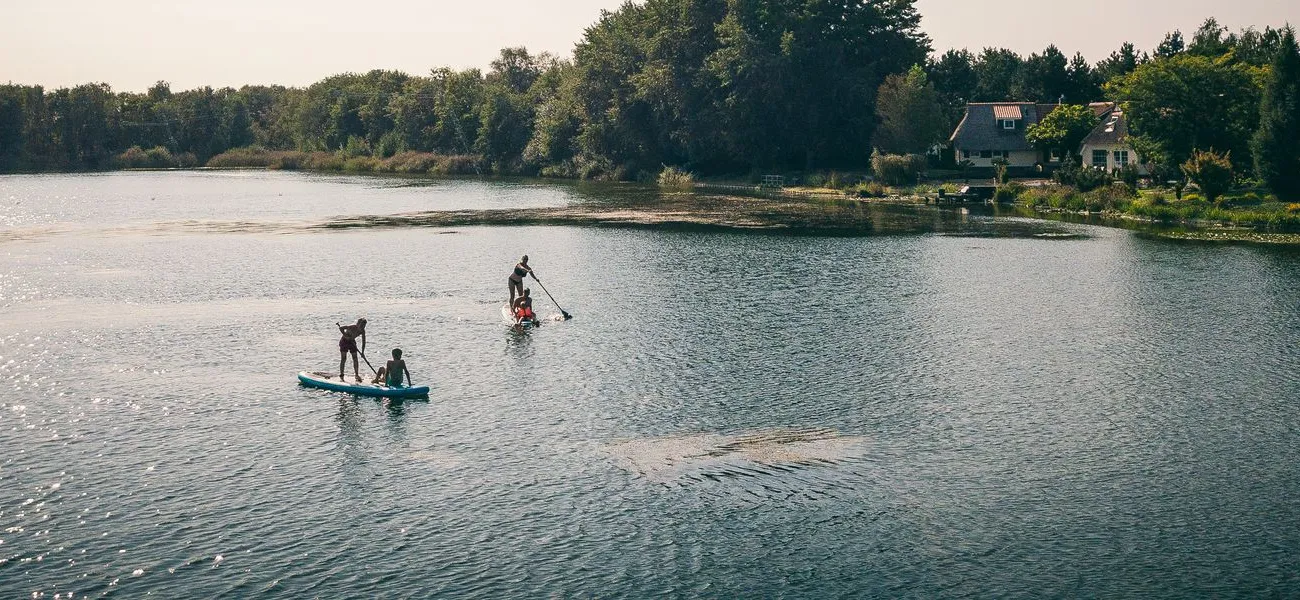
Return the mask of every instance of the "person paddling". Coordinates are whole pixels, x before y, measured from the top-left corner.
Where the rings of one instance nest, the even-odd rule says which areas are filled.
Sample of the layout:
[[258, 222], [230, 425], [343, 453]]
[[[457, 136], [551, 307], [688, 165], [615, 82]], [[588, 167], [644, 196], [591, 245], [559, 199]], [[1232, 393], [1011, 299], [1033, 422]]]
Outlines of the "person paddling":
[[533, 273], [532, 269], [528, 265], [528, 256], [524, 255], [519, 262], [515, 266], [508, 280], [509, 291], [510, 295], [509, 303], [513, 308], [516, 298], [517, 289], [522, 296], [523, 292], [523, 278]]
[[535, 314], [532, 308], [532, 301], [529, 288], [524, 288], [520, 297], [513, 301], [512, 309], [516, 318], [515, 322], [518, 326], [525, 320], [536, 322]]
[[344, 381], [344, 371], [348, 355], [350, 351], [354, 368], [354, 374], [358, 382], [363, 381], [359, 373], [357, 338], [360, 337], [361, 341], [360, 353], [364, 354], [366, 343], [365, 329], [367, 322], [365, 318], [359, 318], [354, 325], [342, 326], [336, 323], [342, 336], [339, 342], [340, 357], [340, 381]]

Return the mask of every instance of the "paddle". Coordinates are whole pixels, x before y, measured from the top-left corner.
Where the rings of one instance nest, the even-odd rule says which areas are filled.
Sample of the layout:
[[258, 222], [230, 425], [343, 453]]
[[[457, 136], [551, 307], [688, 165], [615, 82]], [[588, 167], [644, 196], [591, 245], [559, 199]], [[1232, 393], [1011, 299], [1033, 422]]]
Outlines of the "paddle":
[[545, 293], [560, 310], [563, 316], [564, 320], [569, 320], [573, 318], [571, 315], [562, 309], [558, 303], [545, 287], [540, 280], [535, 274], [530, 272], [531, 275], [534, 279], [542, 288]]

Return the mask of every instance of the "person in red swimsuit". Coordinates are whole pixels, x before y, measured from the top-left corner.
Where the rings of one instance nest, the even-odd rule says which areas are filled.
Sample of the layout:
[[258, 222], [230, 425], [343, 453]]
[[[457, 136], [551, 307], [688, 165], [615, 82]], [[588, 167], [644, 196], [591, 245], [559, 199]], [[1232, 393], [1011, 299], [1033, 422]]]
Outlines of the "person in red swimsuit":
[[359, 318], [355, 325], [341, 326], [336, 323], [342, 336], [339, 342], [340, 357], [340, 381], [344, 381], [344, 370], [349, 352], [354, 366], [354, 375], [358, 382], [362, 381], [359, 371], [357, 337], [361, 339], [360, 353], [364, 354], [366, 344], [365, 329], [367, 322], [365, 318]]
[[514, 301], [513, 308], [516, 319], [516, 325], [525, 320], [536, 322], [536, 317], [532, 307], [532, 301], [529, 288], [523, 288], [521, 296]]

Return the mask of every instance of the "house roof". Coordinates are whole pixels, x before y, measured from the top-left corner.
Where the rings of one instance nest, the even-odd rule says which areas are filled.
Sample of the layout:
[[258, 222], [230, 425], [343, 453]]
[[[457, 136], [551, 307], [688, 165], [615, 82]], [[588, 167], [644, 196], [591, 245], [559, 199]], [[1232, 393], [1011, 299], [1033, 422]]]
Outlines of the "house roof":
[[[966, 115], [951, 136], [950, 141], [954, 147], [973, 150], [998, 150], [1015, 151], [1032, 150], [1033, 146], [1025, 140], [1025, 128], [1036, 123], [1057, 107], [1053, 104], [1044, 104], [1009, 102], [998, 103], [971, 103], [967, 105]], [[1008, 119], [1020, 121], [1014, 130], [1003, 129], [998, 121]], [[1017, 117], [998, 116], [1018, 113]]]
[[1124, 143], [1128, 135], [1127, 123], [1123, 111], [1112, 105], [1112, 109], [1102, 116], [1102, 121], [1084, 140], [1083, 145], [1096, 145], [1119, 144]]
[[1116, 103], [1112, 102], [1093, 102], [1088, 105], [1094, 114], [1096, 116], [1100, 118], [1105, 116], [1110, 112], [1116, 108]]

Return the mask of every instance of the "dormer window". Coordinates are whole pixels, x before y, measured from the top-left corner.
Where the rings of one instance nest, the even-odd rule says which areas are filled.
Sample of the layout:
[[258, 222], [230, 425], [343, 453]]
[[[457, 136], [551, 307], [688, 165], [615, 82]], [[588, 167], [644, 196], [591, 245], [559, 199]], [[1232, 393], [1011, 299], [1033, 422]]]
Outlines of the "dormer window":
[[1001, 125], [1002, 129], [1007, 130], [1014, 130], [1016, 127], [1016, 122], [1013, 120], [1007, 119], [1005, 120], [1001, 120]]

